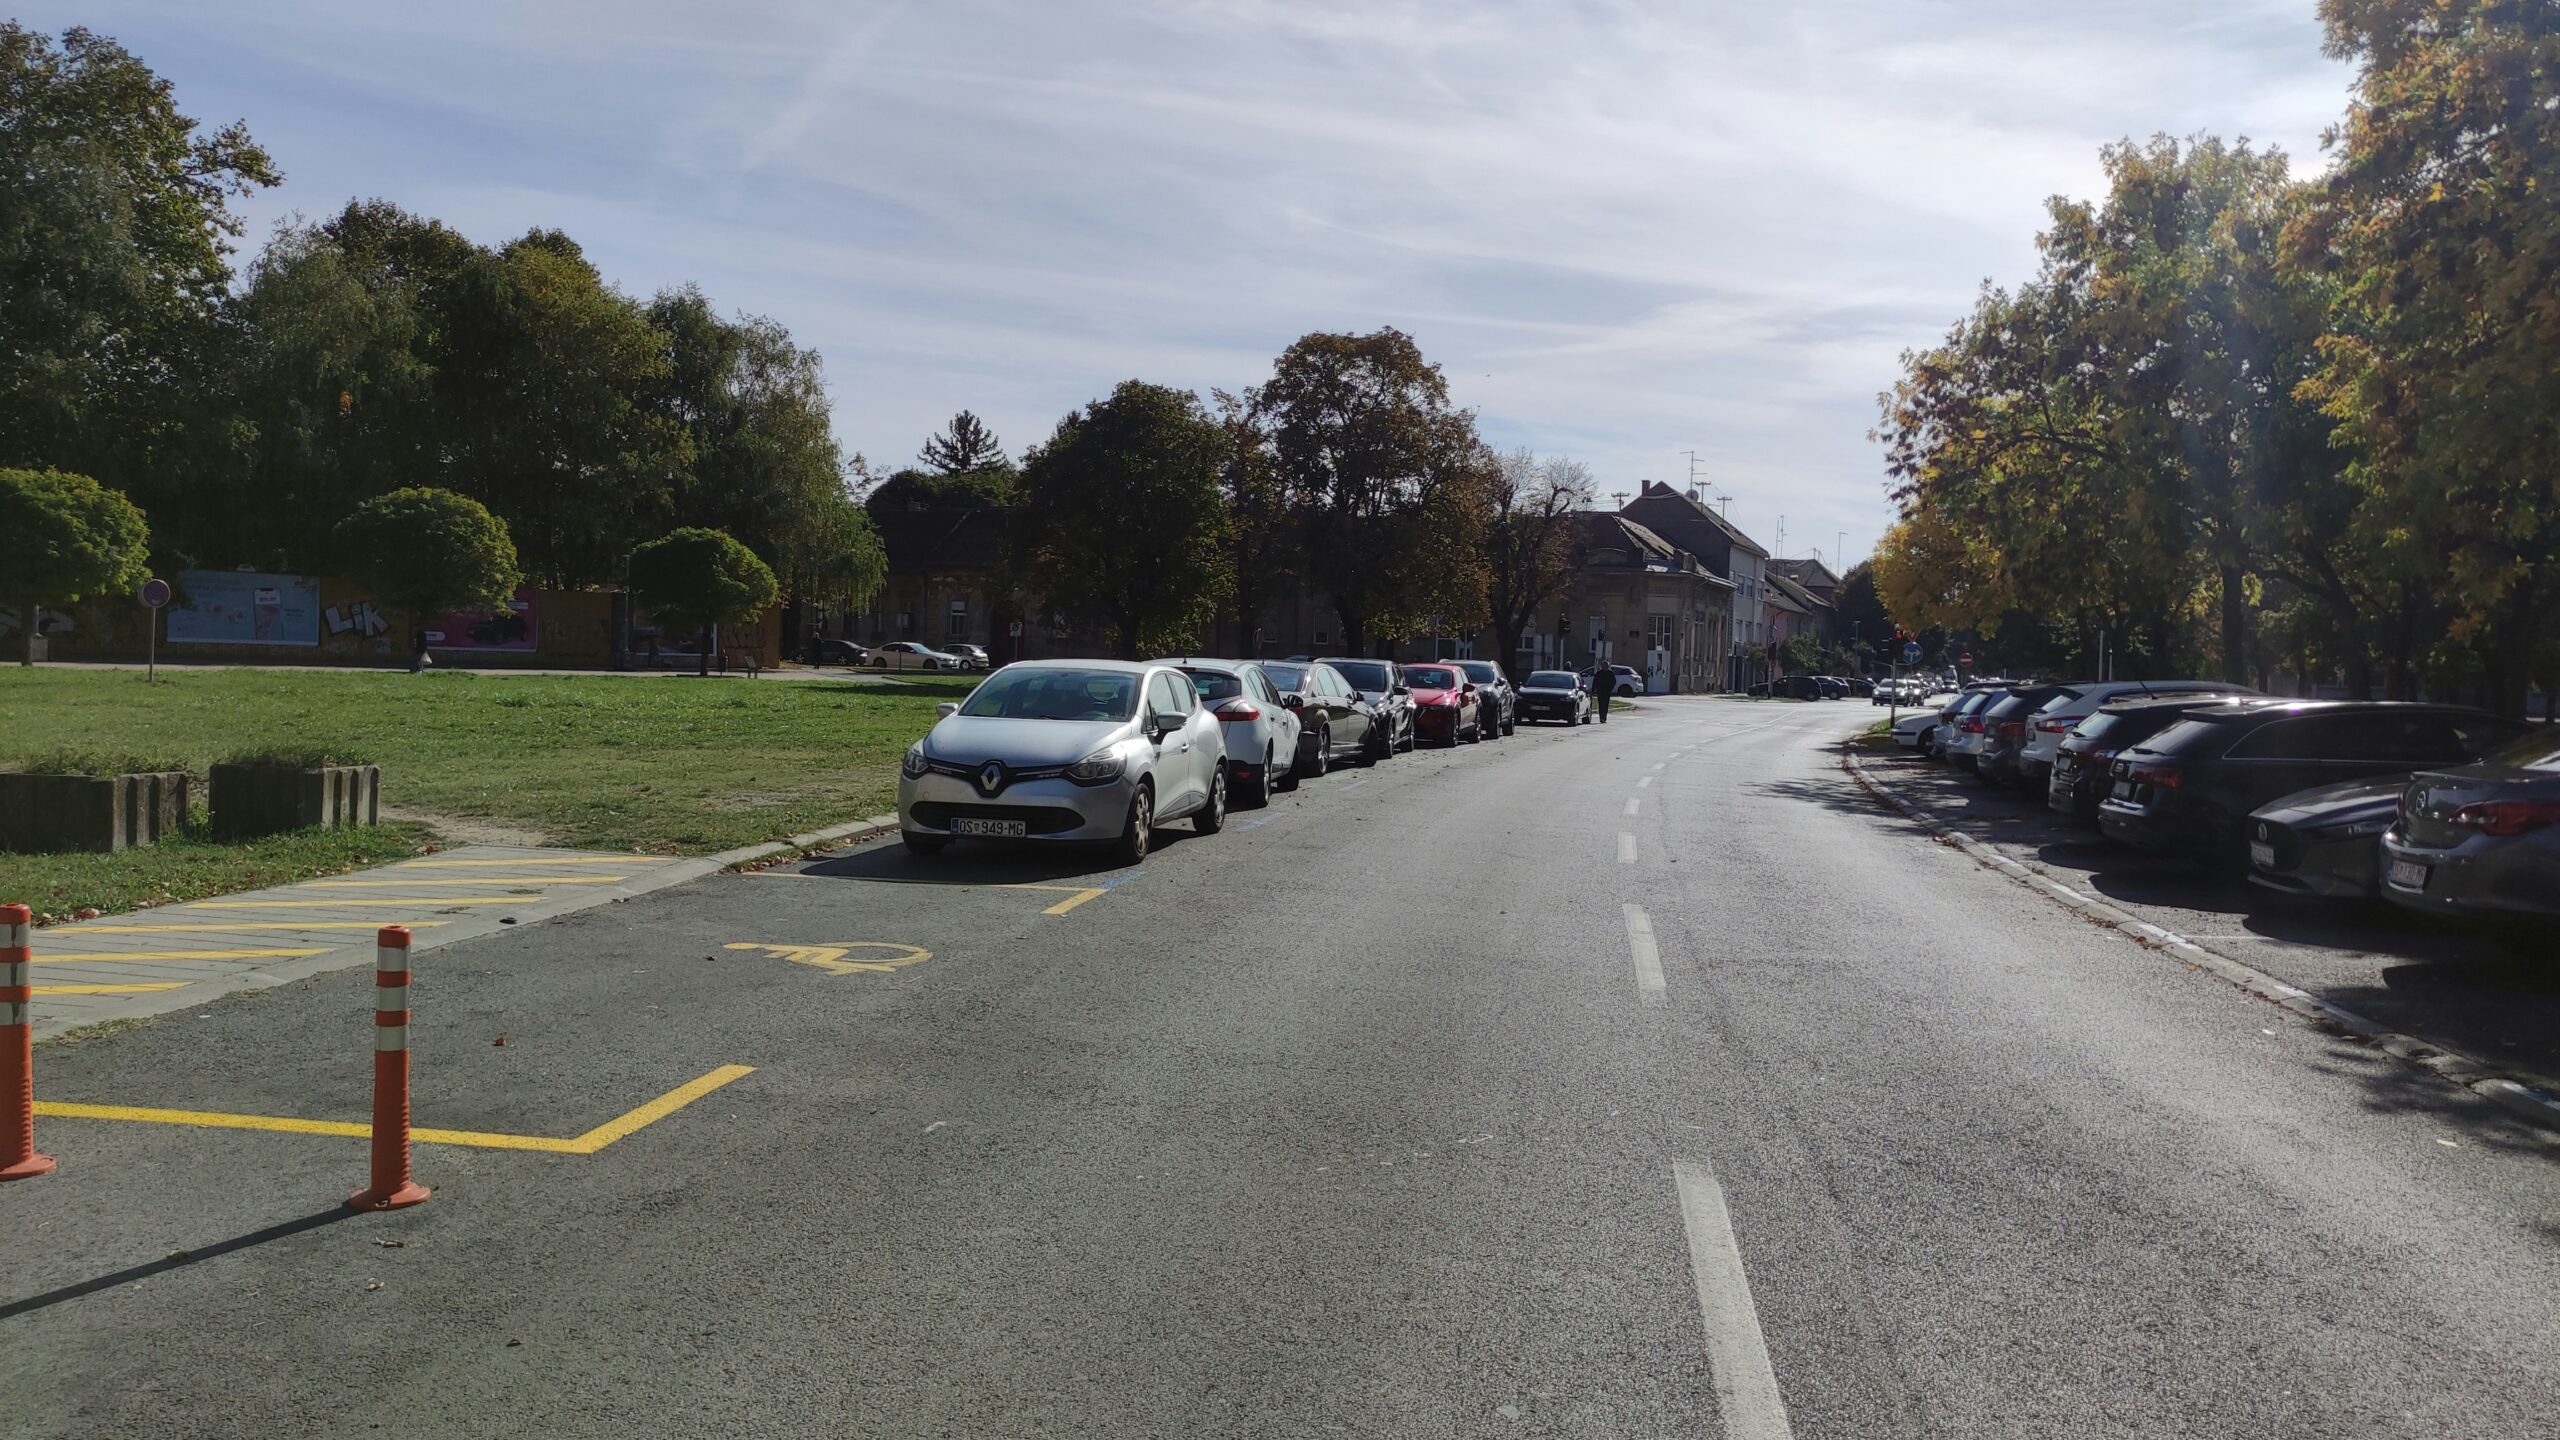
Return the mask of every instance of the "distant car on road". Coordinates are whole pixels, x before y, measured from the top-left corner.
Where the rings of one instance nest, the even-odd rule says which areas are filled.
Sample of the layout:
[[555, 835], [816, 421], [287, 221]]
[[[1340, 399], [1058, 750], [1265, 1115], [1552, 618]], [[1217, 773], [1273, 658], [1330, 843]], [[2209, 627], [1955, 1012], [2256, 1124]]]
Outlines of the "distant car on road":
[[869, 663], [870, 651], [866, 647], [846, 639], [821, 637], [816, 641], [814, 662], [820, 665], [835, 664], [859, 666]]
[[1351, 684], [1362, 698], [1387, 721], [1373, 735], [1371, 761], [1387, 759], [1394, 753], [1415, 748], [1414, 707], [1410, 691], [1396, 662], [1371, 659], [1328, 657], [1323, 661]]
[[1484, 738], [1483, 704], [1479, 689], [1455, 664], [1440, 662], [1403, 666], [1403, 677], [1413, 700], [1417, 736], [1453, 747], [1461, 743], [1477, 743]]
[[[1611, 693], [1614, 698], [1636, 697], [1645, 694], [1645, 681], [1642, 674], [1630, 667], [1619, 665], [1607, 666], [1613, 688]], [[1597, 693], [1597, 670], [1588, 670], [1581, 673], [1586, 686]]]
[[1163, 665], [1061, 660], [1017, 663], [986, 678], [961, 702], [943, 704], [934, 727], [902, 757], [897, 811], [903, 844], [918, 855], [938, 853], [954, 839], [971, 837], [1036, 842], [1107, 841], [1123, 864], [1143, 862], [1155, 825], [1188, 816], [1200, 834], [1216, 833], [1226, 818], [1228, 775], [1221, 725], [1180, 670]]
[[870, 656], [870, 664], [876, 668], [903, 670], [957, 671], [964, 667], [960, 658], [915, 642], [894, 642], [874, 649]]
[[2119, 754], [2112, 766], [2110, 795], [2099, 807], [2099, 826], [2109, 838], [2139, 848], [2185, 854], [2211, 869], [2246, 874], [2249, 817], [2259, 806], [2296, 791], [2340, 781], [2402, 776], [2426, 766], [2468, 764], [2518, 733], [2518, 725], [2477, 710], [2453, 706], [2376, 702], [2297, 702], [2266, 705], [2236, 704], [2197, 709], [2143, 743]]
[[1515, 734], [1518, 722], [1518, 692], [1501, 665], [1492, 661], [1466, 660], [1453, 662], [1477, 685], [1486, 707], [1487, 736]]
[[1591, 723], [1593, 700], [1583, 679], [1573, 672], [1560, 670], [1535, 670], [1523, 680], [1520, 689], [1520, 718], [1525, 723], [1559, 722], [1569, 726]]
[[1185, 660], [1174, 663], [1191, 681], [1222, 727], [1233, 803], [1248, 808], [1264, 805], [1272, 788], [1295, 789], [1301, 730], [1300, 714], [1289, 707], [1261, 664], [1248, 661]]
[[2547, 722], [2488, 753], [2476, 764], [2455, 768], [2428, 767], [2411, 776], [2398, 808], [2396, 823], [2381, 837], [2382, 895], [2399, 906], [2441, 914], [2507, 918], [2560, 916], [2560, 727]]

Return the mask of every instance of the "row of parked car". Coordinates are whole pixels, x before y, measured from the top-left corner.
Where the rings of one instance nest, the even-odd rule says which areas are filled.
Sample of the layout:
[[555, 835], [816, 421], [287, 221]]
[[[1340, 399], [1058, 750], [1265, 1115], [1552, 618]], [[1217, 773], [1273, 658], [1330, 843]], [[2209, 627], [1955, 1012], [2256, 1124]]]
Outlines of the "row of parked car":
[[902, 758], [898, 808], [901, 836], [909, 851], [933, 855], [958, 838], [1108, 844], [1124, 864], [1144, 861], [1156, 825], [1187, 817], [1202, 834], [1221, 829], [1230, 805], [1254, 807], [1340, 764], [1376, 765], [1423, 744], [1471, 745], [1516, 733], [1522, 723], [1588, 724], [1594, 707], [1590, 681], [1571, 671], [1537, 671], [1516, 685], [1494, 661], [1454, 660], [1412, 664], [1349, 657], [1263, 661], [1185, 658], [1145, 662], [1042, 659], [996, 669], [961, 702], [941, 704], [935, 725]]
[[831, 664], [878, 669], [964, 672], [990, 670], [992, 661], [985, 648], [970, 644], [957, 643], [938, 648], [915, 642], [904, 641], [869, 647], [847, 639], [821, 637], [813, 640], [809, 662], [820, 666]]
[[1972, 771], [1987, 785], [2019, 785], [2042, 793], [2049, 806], [2133, 848], [2187, 856], [2205, 868], [2292, 893], [2342, 898], [2380, 898], [2418, 911], [2483, 918], [2560, 917], [2560, 729], [2441, 704], [2284, 700], [2216, 680], [2081, 683], [1979, 682], [1894, 725], [1896, 743]]

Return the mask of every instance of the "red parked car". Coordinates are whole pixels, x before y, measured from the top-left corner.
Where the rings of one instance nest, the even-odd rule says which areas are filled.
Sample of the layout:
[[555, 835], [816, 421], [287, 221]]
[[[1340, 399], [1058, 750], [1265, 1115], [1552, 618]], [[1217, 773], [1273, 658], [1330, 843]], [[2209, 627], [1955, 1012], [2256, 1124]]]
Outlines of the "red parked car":
[[1481, 692], [1456, 665], [1428, 663], [1404, 666], [1404, 679], [1411, 690], [1416, 737], [1455, 746], [1462, 738], [1470, 744], [1484, 739]]

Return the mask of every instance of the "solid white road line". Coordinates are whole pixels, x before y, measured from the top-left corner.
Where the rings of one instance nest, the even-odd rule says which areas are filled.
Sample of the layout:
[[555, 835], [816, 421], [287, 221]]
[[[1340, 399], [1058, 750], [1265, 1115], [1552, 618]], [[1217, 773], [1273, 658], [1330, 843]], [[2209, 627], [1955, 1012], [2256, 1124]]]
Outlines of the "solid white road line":
[[1631, 797], [1626, 803], [1624, 809], [1624, 815], [1631, 817], [1638, 815], [1640, 811], [1640, 800]]
[[1750, 1292], [1722, 1190], [1705, 1163], [1675, 1159], [1674, 1171], [1707, 1343], [1707, 1354], [1725, 1440], [1792, 1440], [1792, 1432]]
[[1631, 833], [1621, 832], [1618, 837], [1618, 861], [1623, 864], [1633, 864], [1636, 860], [1636, 839]]
[[1660, 963], [1658, 948], [1649, 918], [1642, 908], [1630, 903], [1622, 907], [1627, 928], [1640, 1001], [1649, 1004], [1660, 1004], [1664, 1000], [1665, 982]]

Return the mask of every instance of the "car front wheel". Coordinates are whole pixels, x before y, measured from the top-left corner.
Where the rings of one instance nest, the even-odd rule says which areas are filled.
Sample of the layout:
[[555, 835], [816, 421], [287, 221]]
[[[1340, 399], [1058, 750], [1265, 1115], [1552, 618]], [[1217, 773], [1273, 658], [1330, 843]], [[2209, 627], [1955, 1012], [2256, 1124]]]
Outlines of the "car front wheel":
[[1193, 832], [1200, 835], [1214, 835], [1223, 827], [1228, 805], [1228, 786], [1225, 767], [1222, 763], [1213, 774], [1209, 795], [1205, 804], [1192, 818]]
[[1142, 865], [1150, 848], [1153, 817], [1152, 791], [1143, 783], [1133, 795], [1124, 824], [1124, 831], [1112, 848], [1116, 858], [1124, 865]]

